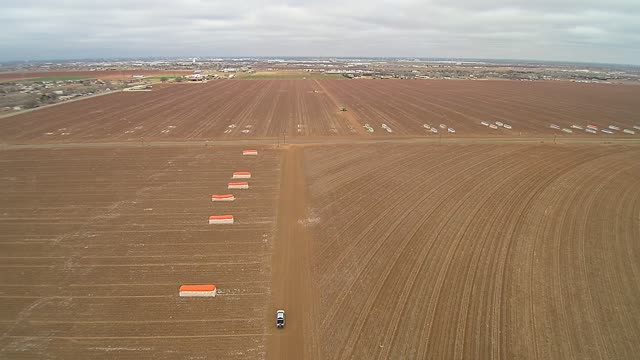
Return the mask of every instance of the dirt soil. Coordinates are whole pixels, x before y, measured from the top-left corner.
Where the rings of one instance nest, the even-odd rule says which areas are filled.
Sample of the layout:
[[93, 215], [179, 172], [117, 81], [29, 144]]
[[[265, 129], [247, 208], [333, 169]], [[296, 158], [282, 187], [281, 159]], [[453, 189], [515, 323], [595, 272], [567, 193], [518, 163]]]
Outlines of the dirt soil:
[[[356, 113], [361, 123], [367, 123], [375, 129], [375, 133], [388, 134], [381, 129], [383, 123], [390, 127], [395, 135], [428, 135], [423, 125], [437, 126], [443, 124], [456, 130], [455, 135], [439, 129], [443, 136], [534, 136], [546, 134], [567, 135], [560, 130], [550, 129], [551, 124], [570, 129], [571, 124], [583, 126], [594, 124], [602, 128], [611, 124], [629, 128], [640, 121], [640, 105], [635, 99], [640, 93], [640, 87], [622, 85], [578, 84], [567, 82], [478, 81], [417, 80], [413, 81], [362, 80], [342, 82], [331, 80], [323, 83], [325, 88], [352, 112]], [[510, 124], [512, 129], [499, 128], [495, 130], [481, 125], [482, 120], [491, 123], [498, 121]], [[582, 130], [573, 129], [575, 135], [592, 135]]]
[[[242, 157], [240, 147], [199, 147], [186, 148], [22, 150], [0, 152], [0, 255], [0, 358], [15, 359], [47, 358], [52, 359], [104, 358], [135, 359], [150, 357], [164, 359], [189, 358], [218, 358], [231, 359], [264, 358], [266, 339], [273, 320], [263, 318], [271, 296], [271, 249], [275, 241], [276, 215], [280, 162], [278, 152], [260, 147], [258, 158]], [[211, 203], [210, 194], [230, 192], [226, 188], [233, 171], [252, 171], [249, 190], [237, 190], [234, 203]], [[178, 286], [192, 283], [214, 283], [220, 292], [216, 298], [178, 298]], [[233, 225], [207, 225], [209, 215], [229, 213], [236, 217]]]
[[267, 318], [274, 318], [276, 309], [285, 309], [287, 315], [285, 329], [279, 329], [272, 326], [267, 351], [268, 359], [309, 359], [318, 358], [318, 323], [315, 318], [317, 313], [318, 290], [314, 285], [311, 275], [312, 238], [306, 230], [309, 220], [306, 213], [307, 190], [305, 177], [301, 175], [305, 168], [303, 148], [299, 146], [284, 147], [278, 215], [277, 240], [272, 257], [272, 302]]
[[[217, 80], [202, 84], [187, 85], [183, 84], [159, 86], [150, 92], [122, 92], [30, 112], [0, 119], [0, 141], [7, 143], [138, 141], [142, 139], [149, 141], [179, 140], [283, 138], [338, 137], [391, 139], [404, 136], [432, 138], [487, 137], [577, 136], [604, 139], [615, 137], [640, 139], [640, 130], [632, 127], [640, 125], [640, 87], [634, 86], [552, 82], [479, 81], [331, 80], [310, 80]], [[600, 132], [595, 135], [576, 129], [570, 129], [571, 125], [585, 126], [592, 123], [602, 128], [611, 125], [621, 128], [613, 136]], [[494, 130], [481, 125], [481, 121], [509, 123], [513, 129], [499, 128]], [[549, 128], [551, 123], [572, 130], [572, 134]], [[439, 128], [436, 135], [424, 128], [425, 124]], [[622, 133], [622, 128], [637, 132], [633, 135]], [[373, 134], [365, 131], [365, 124], [372, 126]], [[338, 106], [345, 106], [349, 111], [340, 112]], [[453, 128], [456, 133], [449, 133], [446, 128]], [[385, 124], [392, 132], [382, 129]]]
[[640, 147], [525, 145], [449, 145], [414, 146], [377, 144], [373, 146], [341, 146], [309, 148], [304, 154], [311, 197], [310, 207], [313, 241], [313, 281], [321, 291], [318, 311], [320, 355], [324, 359], [384, 359], [435, 358], [504, 359], [633, 358], [640, 350], [640, 271], [640, 242]]
[[[177, 359], [502, 359], [635, 358], [640, 349], [640, 146], [633, 136], [607, 141], [605, 136], [553, 138], [554, 133], [543, 126], [553, 111], [566, 125], [583, 118], [607, 125], [609, 118], [632, 119], [639, 111], [635, 87], [554, 83], [439, 81], [224, 81], [193, 85], [164, 85], [150, 92], [102, 96], [0, 120], [0, 358], [15, 359]], [[493, 136], [473, 122], [490, 112], [512, 120], [527, 133]], [[225, 193], [233, 171], [251, 171], [250, 189], [237, 191], [234, 203], [211, 203], [210, 194]], [[471, 136], [421, 137], [423, 119], [432, 116], [436, 123], [445, 118]], [[214, 299], [181, 299], [177, 295], [178, 286], [189, 283], [215, 283], [220, 291]], [[235, 214], [235, 225], [208, 226], [208, 215]], [[275, 329], [275, 309], [284, 308], [288, 319], [284, 329]], [[377, 130], [374, 136], [352, 127], [365, 121]], [[241, 156], [247, 148], [258, 148], [258, 157]], [[273, 141], [284, 129], [288, 145]], [[378, 134], [383, 121], [395, 130]], [[348, 115], [338, 111], [337, 105], [349, 108]]]

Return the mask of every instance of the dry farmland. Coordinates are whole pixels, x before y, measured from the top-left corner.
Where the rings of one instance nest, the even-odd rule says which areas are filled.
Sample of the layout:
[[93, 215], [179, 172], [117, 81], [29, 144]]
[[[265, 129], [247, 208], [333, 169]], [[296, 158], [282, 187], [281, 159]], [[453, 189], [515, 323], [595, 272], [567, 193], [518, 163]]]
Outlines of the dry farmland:
[[[233, 359], [260, 358], [265, 351], [264, 344], [267, 322], [263, 313], [270, 296], [270, 251], [274, 237], [279, 165], [279, 158], [274, 151], [264, 151], [259, 158], [242, 158], [241, 148], [168, 148], [53, 150], [20, 150], [0, 152], [0, 207], [0, 268], [0, 334], [0, 358], [31, 359], [35, 357], [67, 359], [109, 355], [121, 359], [148, 357], [167, 359], [203, 357]], [[237, 200], [232, 203], [211, 203], [210, 195], [217, 192], [227, 193], [226, 186], [233, 172], [240, 169], [252, 171], [251, 189], [236, 192]], [[177, 297], [178, 287], [184, 283], [215, 283], [220, 294], [213, 302]], [[208, 215], [231, 212], [237, 221], [231, 226], [211, 226], [207, 224]]]
[[221, 80], [202, 84], [190, 84], [162, 86], [152, 92], [124, 92], [88, 99], [78, 103], [71, 103], [0, 120], [1, 139], [6, 142], [12, 141], [37, 142], [118, 141], [163, 140], [190, 139], [251, 138], [270, 136], [274, 137], [284, 132], [292, 136], [308, 134], [321, 135], [350, 134], [355, 127], [345, 121], [349, 114], [340, 113], [329, 97], [323, 94], [313, 92], [315, 83], [310, 81], [261, 81], [231, 81]]
[[[0, 119], [0, 141], [7, 143], [24, 142], [69, 142], [233, 139], [274, 138], [284, 133], [290, 138], [312, 137], [383, 138], [403, 136], [422, 137], [522, 137], [564, 135], [596, 138], [621, 137], [640, 139], [640, 87], [635, 86], [549, 82], [475, 81], [326, 80], [254, 80], [248, 81], [219, 80], [201, 84], [162, 85], [150, 92], [123, 92], [74, 102]], [[571, 125], [583, 126], [594, 124], [601, 128], [611, 125], [621, 128], [614, 134], [591, 134], [579, 129], [570, 129]], [[509, 123], [512, 129], [501, 127], [494, 130], [481, 125], [481, 121]], [[569, 130], [572, 134], [549, 128], [552, 123]], [[439, 128], [439, 134], [430, 133], [424, 124]], [[451, 134], [439, 124], [455, 129], [456, 133]], [[366, 123], [373, 129], [373, 134], [364, 130]], [[634, 131], [634, 135], [622, 133], [623, 129]], [[338, 111], [344, 105], [348, 111]], [[383, 124], [389, 127], [391, 132], [384, 129]]]
[[[633, 359], [640, 350], [640, 134], [595, 135], [575, 134], [554, 141], [549, 118], [564, 127], [576, 123], [629, 127], [640, 122], [639, 87], [577, 84], [473, 81], [221, 80], [203, 84], [161, 85], [148, 92], [122, 92], [0, 118], [0, 358], [21, 359], [115, 358], [120, 359], [505, 359]], [[180, 284], [217, 284], [216, 298], [179, 298]], [[456, 127], [457, 133], [429, 140], [422, 124], [428, 122]], [[226, 190], [233, 171], [251, 171], [249, 190]], [[488, 130], [477, 123], [486, 116], [511, 122], [513, 129]], [[207, 225], [209, 215], [234, 214], [233, 225]], [[273, 316], [280, 307], [287, 312], [285, 329], [275, 329]], [[228, 203], [211, 202], [210, 195], [230, 193], [238, 199]], [[287, 144], [276, 145], [275, 136], [287, 132]], [[258, 156], [242, 156], [244, 149], [258, 149]], [[375, 129], [373, 135], [362, 128], [365, 123]]]
[[610, 147], [558, 147], [546, 145], [394, 146], [313, 147], [305, 151], [311, 200], [305, 222], [313, 237], [312, 282], [319, 287], [318, 312], [314, 325], [322, 359], [449, 358], [487, 359], [492, 358], [633, 358], [640, 350], [640, 271], [640, 162], [640, 148]]
[[[596, 84], [578, 84], [563, 82], [468, 81], [356, 81], [342, 82], [335, 80], [326, 82], [325, 89], [351, 108], [361, 122], [370, 124], [376, 131], [381, 130], [382, 123], [386, 123], [395, 133], [407, 135], [423, 135], [427, 132], [422, 127], [425, 123], [434, 126], [444, 124], [454, 128], [457, 136], [535, 136], [567, 133], [549, 128], [552, 123], [565, 128], [576, 125], [594, 124], [601, 128], [611, 125], [632, 129], [632, 125], [640, 125], [640, 103], [636, 100], [640, 95], [640, 87], [630, 86], [612, 86]], [[510, 124], [512, 129], [499, 128], [495, 130], [480, 125], [481, 121], [493, 122], [498, 121]], [[573, 135], [596, 136], [575, 129]]]

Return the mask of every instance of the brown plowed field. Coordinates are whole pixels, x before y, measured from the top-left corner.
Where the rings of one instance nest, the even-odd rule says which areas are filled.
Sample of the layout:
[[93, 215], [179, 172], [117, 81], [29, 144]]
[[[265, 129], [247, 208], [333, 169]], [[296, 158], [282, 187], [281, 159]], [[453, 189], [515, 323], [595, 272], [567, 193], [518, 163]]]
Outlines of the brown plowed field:
[[317, 318], [319, 330], [318, 341], [323, 359], [416, 359], [435, 358], [502, 359], [634, 358], [640, 351], [640, 217], [640, 147], [521, 145], [474, 145], [416, 146], [379, 144], [374, 146], [343, 146], [307, 148], [305, 161], [311, 197], [306, 223], [313, 237], [312, 277], [320, 292]]
[[[256, 158], [241, 157], [241, 148], [202, 147], [164, 148], [1, 151], [0, 179], [0, 359], [83, 359], [101, 357], [132, 359], [147, 357], [166, 359], [189, 358], [209, 358], [240, 359], [264, 357], [266, 329], [265, 308], [270, 302], [271, 249], [276, 225], [276, 204], [279, 181], [279, 157], [275, 151], [265, 150]], [[228, 193], [226, 186], [233, 171], [252, 171], [251, 189], [234, 191], [238, 199], [232, 203], [211, 203], [211, 193]], [[213, 299], [178, 298], [178, 287], [185, 283], [215, 283], [221, 293]], [[208, 215], [234, 213], [236, 222], [232, 225], [207, 225]]]
[[[565, 127], [583, 117], [600, 126], [615, 122], [603, 117], [630, 118], [639, 113], [638, 87], [558, 83], [405, 81], [224, 80], [200, 84], [158, 86], [151, 92], [116, 93], [0, 119], [0, 358], [219, 359], [627, 359], [640, 353], [640, 149], [637, 141], [586, 142], [582, 137], [552, 145], [547, 115], [557, 113], [556, 123]], [[211, 203], [210, 194], [226, 192], [232, 171], [252, 171], [251, 189], [233, 192], [239, 197], [234, 203]], [[180, 299], [176, 291], [183, 283], [216, 283], [220, 294], [214, 299]], [[456, 138], [441, 143], [423, 139], [425, 118], [457, 128]], [[475, 122], [488, 114], [512, 123], [515, 131], [496, 137]], [[208, 226], [209, 214], [235, 214], [235, 225]], [[287, 310], [287, 327], [276, 330], [273, 315], [278, 307]], [[289, 144], [274, 148], [275, 136], [285, 131]], [[244, 148], [258, 148], [259, 157], [242, 157]], [[372, 136], [360, 126], [366, 122], [376, 129]], [[394, 133], [380, 132], [383, 123], [390, 126]]]
[[[594, 124], [603, 128], [611, 124], [630, 129], [635, 124], [640, 122], [640, 104], [636, 99], [640, 94], [640, 87], [593, 84], [578, 84], [566, 82], [467, 81], [434, 80], [430, 81], [387, 81], [371, 80], [342, 82], [334, 80], [326, 82], [325, 88], [352, 109], [362, 123], [369, 123], [377, 131], [382, 132], [381, 123], [388, 124], [396, 134], [419, 135], [427, 133], [422, 124], [434, 126], [444, 124], [455, 129], [458, 136], [479, 135], [524, 136], [566, 133], [548, 128], [552, 123], [568, 128], [574, 124], [583, 126]], [[513, 125], [511, 130], [501, 128], [494, 130], [480, 125], [481, 121], [493, 122], [499, 121]], [[594, 136], [583, 131], [574, 130], [575, 134]]]
[[142, 138], [150, 140], [232, 138], [251, 138], [267, 136], [277, 136], [285, 132], [290, 136], [317, 135], [332, 135], [352, 133], [343, 115], [325, 94], [314, 93], [314, 83], [309, 81], [260, 81], [221, 81], [202, 84], [188, 84], [165, 87], [149, 92], [123, 92], [53, 107], [0, 120], [1, 138], [4, 142], [23, 141], [49, 141], [54, 142], [77, 141], [128, 140], [138, 141]]
[[[250, 139], [281, 136], [283, 132], [290, 138], [315, 136], [360, 138], [404, 136], [438, 137], [424, 129], [423, 124], [434, 126], [443, 124], [456, 130], [455, 135], [438, 128], [443, 137], [515, 137], [564, 135], [596, 138], [621, 137], [640, 139], [640, 129], [633, 136], [618, 131], [613, 136], [600, 133], [594, 135], [575, 129], [572, 135], [548, 127], [553, 123], [563, 127], [592, 124], [605, 127], [611, 124], [632, 130], [634, 125], [640, 126], [640, 86], [580, 84], [559, 82], [355, 80], [219, 80], [206, 83], [160, 86], [149, 92], [122, 92], [64, 104], [0, 119], [0, 140], [6, 143], [27, 142], [80, 142], [115, 141], [210, 139]], [[508, 122], [514, 128], [493, 130], [480, 124], [484, 120]], [[375, 130], [371, 135], [362, 127], [367, 123]], [[338, 112], [339, 106], [347, 106], [348, 112]], [[389, 125], [393, 133], [385, 131], [381, 124]]]
[[191, 74], [193, 71], [177, 70], [114, 70], [112, 71], [50, 71], [28, 72], [8, 72], [0, 73], [0, 82], [21, 80], [42, 78], [73, 77], [82, 77], [95, 78], [107, 80], [120, 80], [125, 79], [129, 80], [134, 75], [157, 76], [165, 74]]

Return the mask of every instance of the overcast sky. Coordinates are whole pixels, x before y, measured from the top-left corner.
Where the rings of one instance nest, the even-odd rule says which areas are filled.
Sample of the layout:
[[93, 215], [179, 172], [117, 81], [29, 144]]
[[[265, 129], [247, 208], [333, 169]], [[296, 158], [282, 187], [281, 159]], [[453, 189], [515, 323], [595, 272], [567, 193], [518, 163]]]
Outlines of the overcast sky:
[[178, 56], [375, 56], [491, 58], [553, 60], [640, 64], [640, 0], [355, 0], [294, 0], [286, 1], [264, 0], [233, 1], [201, 0], [164, 1], [160, 0], [48, 0], [1, 0], [0, 5], [0, 61], [15, 60], [65, 59], [99, 57]]

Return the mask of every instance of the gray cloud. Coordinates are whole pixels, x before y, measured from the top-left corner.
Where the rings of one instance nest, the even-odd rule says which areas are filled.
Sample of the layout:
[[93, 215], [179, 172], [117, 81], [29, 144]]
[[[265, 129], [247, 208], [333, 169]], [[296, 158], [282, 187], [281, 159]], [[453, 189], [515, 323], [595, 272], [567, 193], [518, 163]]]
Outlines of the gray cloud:
[[0, 9], [0, 60], [94, 57], [151, 56], [232, 56], [247, 55], [270, 56], [403, 56], [536, 59], [640, 64], [640, 0], [595, 0], [433, 0], [429, 1], [401, 0], [340, 1], [336, 0], [280, 1], [252, 0], [245, 1], [185, 0], [177, 2], [152, 0], [116, 0], [95, 2], [79, 0], [52, 2], [29, 0], [4, 0]]

